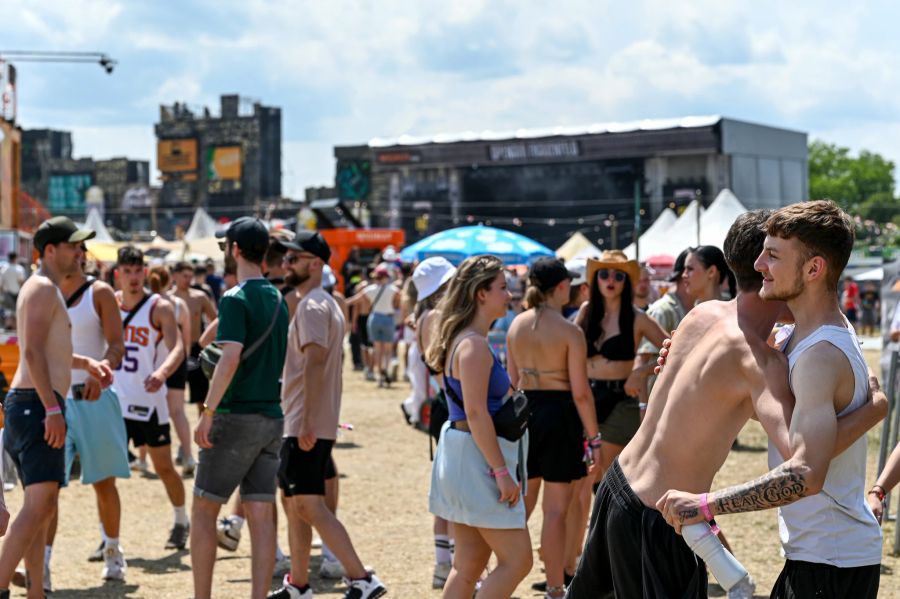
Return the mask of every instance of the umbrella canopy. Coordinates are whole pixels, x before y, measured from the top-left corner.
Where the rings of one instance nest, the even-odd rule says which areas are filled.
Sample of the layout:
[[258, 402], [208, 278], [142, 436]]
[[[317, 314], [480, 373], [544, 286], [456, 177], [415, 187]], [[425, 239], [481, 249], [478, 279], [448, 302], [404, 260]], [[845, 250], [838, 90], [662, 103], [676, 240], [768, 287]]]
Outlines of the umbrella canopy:
[[458, 264], [470, 256], [489, 254], [499, 257], [506, 265], [529, 264], [541, 257], [555, 255], [552, 250], [522, 235], [510, 231], [484, 226], [467, 226], [447, 230], [434, 234], [407, 247], [401, 253], [401, 258], [405, 261], [414, 261], [439, 256], [443, 257], [454, 264]]
[[589, 252], [596, 252], [596, 254], [592, 253], [587, 254], [588, 257], [592, 257], [601, 253], [591, 241], [580, 232], [575, 232], [567, 241], [556, 250], [556, 255], [564, 260], [571, 260], [577, 257], [581, 257], [585, 250]]

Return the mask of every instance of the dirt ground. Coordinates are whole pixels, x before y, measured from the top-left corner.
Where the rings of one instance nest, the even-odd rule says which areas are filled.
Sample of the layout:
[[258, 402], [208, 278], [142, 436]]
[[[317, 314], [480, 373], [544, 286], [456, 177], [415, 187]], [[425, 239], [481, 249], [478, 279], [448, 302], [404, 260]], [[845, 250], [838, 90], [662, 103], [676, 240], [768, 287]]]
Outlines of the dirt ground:
[[[433, 550], [430, 516], [427, 511], [427, 496], [430, 474], [427, 436], [404, 424], [398, 405], [408, 394], [407, 385], [399, 384], [389, 390], [378, 390], [373, 383], [365, 383], [359, 373], [345, 373], [345, 400], [342, 420], [356, 427], [339, 438], [335, 456], [341, 475], [340, 519], [345, 523], [365, 564], [373, 566], [389, 589], [389, 597], [412, 599], [440, 596], [431, 589]], [[119, 483], [123, 504], [122, 541], [129, 567], [126, 583], [103, 583], [100, 578], [101, 565], [85, 561], [99, 540], [93, 491], [77, 482], [62, 492], [59, 530], [52, 562], [55, 598], [186, 598], [192, 596], [189, 552], [172, 552], [163, 549], [173, 518], [161, 483], [153, 477], [137, 476]], [[774, 511], [723, 517], [720, 522], [739, 558], [758, 581], [758, 596], [767, 597], [782, 564]], [[753, 421], [741, 432], [739, 449], [733, 452], [715, 481], [714, 487], [741, 482], [766, 471], [765, 434]], [[214, 596], [226, 599], [249, 596], [249, 543], [246, 535], [236, 553], [220, 551], [215, 571]], [[889, 556], [895, 522], [886, 524], [880, 598], [900, 598], [900, 559]], [[343, 584], [312, 578], [316, 597], [342, 597]], [[529, 585], [543, 578], [537, 556], [534, 570], [520, 586], [515, 597], [540, 597]], [[874, 481], [879, 436], [875, 430], [870, 436], [869, 482]], [[20, 487], [6, 495], [8, 504], [14, 517], [23, 499]], [[541, 522], [538, 509], [530, 523], [533, 546], [537, 550]], [[284, 517], [279, 519], [281, 545], [288, 551]], [[712, 584], [711, 596], [723, 596], [721, 589]], [[318, 550], [314, 550], [314, 568], [319, 564]], [[190, 494], [192, 481], [184, 481]], [[12, 596], [25, 596], [20, 589]]]

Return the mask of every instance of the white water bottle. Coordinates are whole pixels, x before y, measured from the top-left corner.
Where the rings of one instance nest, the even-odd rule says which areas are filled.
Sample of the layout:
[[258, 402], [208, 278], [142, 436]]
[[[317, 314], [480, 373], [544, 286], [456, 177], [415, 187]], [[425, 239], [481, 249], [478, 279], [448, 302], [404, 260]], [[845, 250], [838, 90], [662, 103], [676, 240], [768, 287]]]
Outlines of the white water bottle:
[[709, 524], [704, 522], [688, 525], [682, 527], [682, 534], [687, 544], [707, 565], [720, 585], [727, 591], [748, 576], [748, 571], [731, 553], [726, 550], [716, 534], [712, 532]]

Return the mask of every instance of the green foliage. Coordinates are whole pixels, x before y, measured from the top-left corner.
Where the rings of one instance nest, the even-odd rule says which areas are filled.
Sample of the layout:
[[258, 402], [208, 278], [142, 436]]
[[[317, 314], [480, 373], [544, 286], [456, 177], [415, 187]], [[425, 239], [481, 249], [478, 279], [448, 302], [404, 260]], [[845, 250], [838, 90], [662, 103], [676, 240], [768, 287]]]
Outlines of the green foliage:
[[891, 193], [883, 192], [878, 192], [871, 195], [863, 202], [858, 207], [857, 212], [863, 219], [870, 220], [880, 223], [895, 222], [895, 218], [900, 218], [900, 202]]
[[[809, 182], [810, 198], [816, 199], [825, 198], [832, 199], [848, 211], [883, 222], [890, 221], [894, 215], [900, 213], [900, 208], [892, 211], [891, 206], [894, 201], [894, 163], [876, 153], [861, 151], [858, 157], [851, 156], [848, 148], [826, 143], [820, 140], [813, 140], [809, 146]], [[885, 221], [873, 215], [889, 214]], [[863, 215], [864, 210], [874, 216]]]

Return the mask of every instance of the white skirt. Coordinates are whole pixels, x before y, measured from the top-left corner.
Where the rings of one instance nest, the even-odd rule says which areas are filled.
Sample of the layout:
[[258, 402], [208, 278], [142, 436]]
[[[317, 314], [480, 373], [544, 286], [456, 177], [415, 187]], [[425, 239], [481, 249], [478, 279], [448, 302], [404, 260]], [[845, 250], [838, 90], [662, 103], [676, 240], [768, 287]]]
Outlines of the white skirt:
[[[433, 462], [431, 485], [429, 495], [429, 512], [451, 522], [461, 523], [476, 528], [503, 529], [521, 529], [526, 527], [524, 492], [514, 507], [499, 502], [499, 490], [495, 481], [489, 474], [489, 466], [470, 433], [449, 428], [449, 421], [443, 426]], [[521, 456], [527, 455], [528, 436], [527, 431], [520, 441], [512, 442], [498, 437], [498, 442], [511, 476], [518, 483], [519, 479], [516, 472], [521, 460], [523, 478], [527, 480], [524, 461]]]

